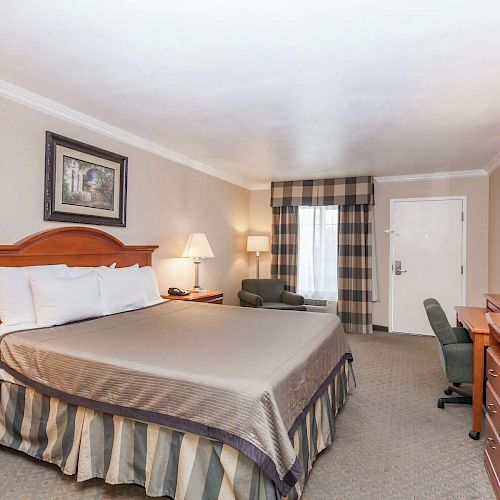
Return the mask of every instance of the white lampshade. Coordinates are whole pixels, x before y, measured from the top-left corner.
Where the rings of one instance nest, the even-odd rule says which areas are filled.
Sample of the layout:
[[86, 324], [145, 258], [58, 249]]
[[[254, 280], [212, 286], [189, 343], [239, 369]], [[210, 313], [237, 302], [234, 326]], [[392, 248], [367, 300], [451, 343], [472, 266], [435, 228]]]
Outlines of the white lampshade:
[[252, 252], [269, 251], [269, 236], [248, 236], [247, 243], [247, 251]]
[[214, 255], [207, 238], [204, 233], [192, 233], [189, 237], [183, 252], [183, 257], [196, 258], [213, 258]]

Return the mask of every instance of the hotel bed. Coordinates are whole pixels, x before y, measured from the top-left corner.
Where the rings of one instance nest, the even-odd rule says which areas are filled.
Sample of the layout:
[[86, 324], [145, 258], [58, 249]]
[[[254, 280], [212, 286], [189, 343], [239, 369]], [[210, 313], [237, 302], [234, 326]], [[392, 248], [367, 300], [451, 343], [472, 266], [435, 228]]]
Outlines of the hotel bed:
[[[299, 498], [317, 454], [332, 442], [335, 416], [344, 403], [350, 387], [350, 350], [338, 317], [329, 314], [263, 310], [170, 301], [148, 307], [50, 327], [0, 332], [1, 389], [0, 396], [0, 443], [59, 466], [65, 474], [77, 474], [78, 481], [98, 477], [110, 483], [135, 483], [145, 486], [147, 495], [190, 499], [237, 499]], [[0, 265], [21, 266], [36, 264], [98, 265], [150, 265], [153, 247], [127, 247], [106, 233], [86, 228], [62, 228], [35, 236], [15, 246], [0, 247]]]

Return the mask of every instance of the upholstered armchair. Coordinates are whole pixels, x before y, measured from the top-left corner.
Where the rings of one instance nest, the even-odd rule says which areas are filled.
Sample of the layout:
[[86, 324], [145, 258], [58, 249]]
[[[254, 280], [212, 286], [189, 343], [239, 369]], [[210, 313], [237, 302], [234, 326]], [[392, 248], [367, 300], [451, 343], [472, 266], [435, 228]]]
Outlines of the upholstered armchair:
[[242, 289], [237, 293], [240, 300], [240, 306], [245, 307], [303, 311], [307, 311], [304, 302], [304, 297], [298, 294], [286, 291], [284, 284], [280, 279], [246, 279], [242, 281]]

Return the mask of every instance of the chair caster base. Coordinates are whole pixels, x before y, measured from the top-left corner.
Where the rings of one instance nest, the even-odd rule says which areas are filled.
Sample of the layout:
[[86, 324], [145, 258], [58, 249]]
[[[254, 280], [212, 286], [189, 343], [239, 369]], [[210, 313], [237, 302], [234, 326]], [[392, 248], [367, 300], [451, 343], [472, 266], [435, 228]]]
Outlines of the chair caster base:
[[437, 403], [437, 407], [441, 409], [445, 409], [445, 404], [472, 404], [472, 397], [470, 396], [459, 396], [455, 397], [439, 398]]
[[480, 432], [474, 431], [470, 431], [469, 433], [469, 437], [474, 440], [479, 440], [480, 438]]

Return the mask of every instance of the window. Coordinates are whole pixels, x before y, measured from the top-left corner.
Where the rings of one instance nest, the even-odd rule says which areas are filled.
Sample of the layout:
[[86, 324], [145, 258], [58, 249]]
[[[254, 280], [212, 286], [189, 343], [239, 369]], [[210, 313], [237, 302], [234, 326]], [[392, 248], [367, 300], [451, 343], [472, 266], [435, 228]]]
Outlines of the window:
[[337, 275], [338, 210], [336, 206], [321, 206], [319, 207], [299, 207], [298, 266], [298, 277], [297, 292], [307, 298], [338, 300]]

